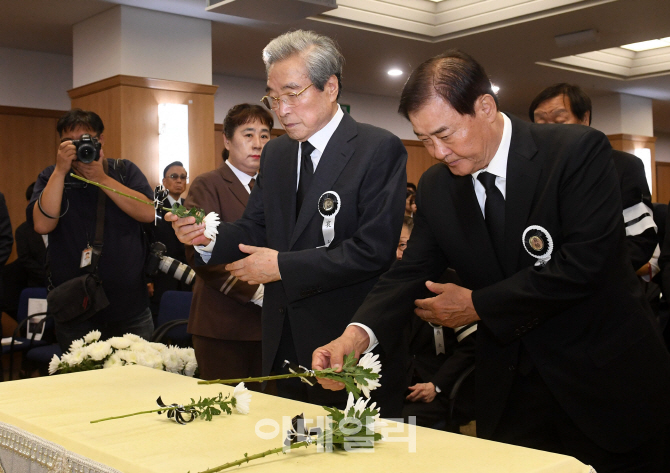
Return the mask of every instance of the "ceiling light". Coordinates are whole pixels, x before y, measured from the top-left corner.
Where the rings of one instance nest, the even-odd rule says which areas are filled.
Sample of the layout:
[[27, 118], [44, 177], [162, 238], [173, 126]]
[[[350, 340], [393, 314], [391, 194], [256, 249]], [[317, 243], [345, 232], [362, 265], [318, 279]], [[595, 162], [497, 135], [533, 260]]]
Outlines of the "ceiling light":
[[403, 72], [399, 69], [391, 69], [386, 73], [391, 76], [399, 76], [403, 74]]
[[666, 47], [670, 47], [670, 37], [666, 37], [668, 38], [657, 39], [624, 45], [620, 47], [626, 49], [633, 51], [638, 52], [661, 48]]
[[491, 88], [494, 93], [497, 94], [498, 94], [498, 93], [500, 89], [500, 87], [495, 85], [491, 84]]

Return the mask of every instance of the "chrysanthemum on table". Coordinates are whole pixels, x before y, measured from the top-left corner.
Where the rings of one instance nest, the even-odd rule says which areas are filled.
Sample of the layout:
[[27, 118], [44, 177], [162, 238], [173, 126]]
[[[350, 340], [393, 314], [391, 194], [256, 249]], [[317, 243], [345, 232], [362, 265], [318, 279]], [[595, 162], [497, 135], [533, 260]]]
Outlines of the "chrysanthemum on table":
[[96, 330], [89, 333], [81, 339], [73, 341], [68, 351], [60, 357], [54, 355], [49, 365], [49, 374], [65, 373], [115, 367], [127, 365], [139, 365], [193, 377], [196, 371], [197, 365], [193, 349], [168, 346], [158, 343], [149, 342], [134, 334], [126, 334], [122, 337], [114, 337], [104, 341], [100, 341], [101, 333]]

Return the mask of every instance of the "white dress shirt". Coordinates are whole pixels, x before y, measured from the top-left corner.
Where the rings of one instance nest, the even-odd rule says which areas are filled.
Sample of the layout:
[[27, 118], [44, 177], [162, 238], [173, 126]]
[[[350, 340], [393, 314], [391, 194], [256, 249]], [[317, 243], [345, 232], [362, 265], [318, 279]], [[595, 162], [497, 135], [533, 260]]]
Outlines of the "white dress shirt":
[[[338, 104], [336, 113], [326, 125], [320, 130], [306, 140], [315, 147], [314, 151], [310, 154], [313, 164], [313, 169], [315, 173], [320, 160], [320, 159], [329, 141], [339, 125], [344, 115], [344, 113]], [[301, 159], [301, 152], [302, 144], [301, 142], [298, 151], [298, 159], [297, 174], [296, 191], [297, 189], [300, 177]]]

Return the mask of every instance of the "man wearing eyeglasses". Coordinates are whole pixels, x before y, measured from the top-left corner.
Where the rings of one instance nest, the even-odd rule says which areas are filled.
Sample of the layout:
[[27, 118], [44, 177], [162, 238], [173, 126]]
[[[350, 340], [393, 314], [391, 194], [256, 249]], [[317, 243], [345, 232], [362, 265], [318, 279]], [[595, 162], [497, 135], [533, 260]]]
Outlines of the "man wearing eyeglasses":
[[[337, 102], [340, 93], [343, 58], [331, 38], [304, 31], [294, 31], [276, 38], [262, 51], [268, 77], [264, 104], [274, 111], [287, 134], [271, 141], [263, 149], [259, 176], [242, 219], [221, 225], [216, 240], [211, 242], [203, 236], [204, 225], [193, 225], [195, 219], [170, 217], [180, 240], [195, 247], [209, 264], [225, 264], [232, 275], [244, 281], [265, 284], [262, 324], [263, 374], [287, 372], [282, 363], [287, 359], [308, 368], [311, 362], [311, 352], [347, 326], [354, 313], [378, 278], [394, 261], [403, 218], [406, 180], [406, 152], [400, 140], [389, 132], [372, 126], [358, 123], [341, 109]], [[276, 384], [281, 396], [323, 405], [344, 405], [345, 394], [324, 391], [320, 386], [309, 387], [297, 380], [285, 380]], [[385, 409], [385, 415], [400, 415], [403, 387], [387, 383], [383, 388], [396, 393], [398, 398], [394, 408]]]
[[[145, 228], [151, 241], [158, 241], [163, 243], [166, 247], [165, 255], [181, 262], [186, 262], [185, 247], [176, 237], [170, 223], [159, 217], [155, 223], [147, 224]], [[187, 180], [187, 172], [181, 161], [175, 161], [164, 168], [162, 184], [169, 192], [167, 199], [164, 203], [166, 207], [172, 207], [175, 203], [184, 204], [184, 199], [180, 197], [185, 191]], [[147, 285], [150, 298], [150, 305], [153, 316], [157, 316], [159, 310], [161, 297], [167, 290], [174, 290], [191, 291], [191, 286], [184, 283], [165, 273], [159, 272], [151, 278]]]

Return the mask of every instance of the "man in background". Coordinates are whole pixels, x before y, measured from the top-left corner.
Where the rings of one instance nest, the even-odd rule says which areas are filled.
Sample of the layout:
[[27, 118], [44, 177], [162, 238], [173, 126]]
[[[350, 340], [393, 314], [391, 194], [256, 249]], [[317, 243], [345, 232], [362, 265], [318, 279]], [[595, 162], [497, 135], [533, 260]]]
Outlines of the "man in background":
[[[657, 228], [654, 222], [651, 197], [642, 161], [634, 155], [613, 149], [611, 155], [619, 179], [628, 251], [634, 270], [649, 281], [649, 274], [655, 275], [649, 263], [658, 245]], [[590, 99], [579, 86], [563, 83], [559, 83], [546, 88], [535, 97], [529, 108], [529, 118], [534, 122], [540, 124], [576, 124], [590, 126], [592, 118], [592, 105]]]
[[[184, 244], [177, 239], [170, 223], [165, 221], [161, 216], [165, 213], [161, 211], [159, 216], [154, 223], [145, 226], [151, 242], [162, 242], [166, 248], [165, 255], [185, 263], [186, 259]], [[163, 206], [171, 208], [176, 202], [183, 205], [184, 199], [180, 197], [185, 190], [188, 175], [181, 162], [176, 161], [165, 167], [164, 172], [163, 185], [169, 193]], [[161, 298], [164, 292], [172, 290], [190, 291], [192, 287], [171, 276], [160, 271], [150, 277], [150, 281], [147, 285], [150, 298], [150, 307], [154, 317], [158, 314]]]

